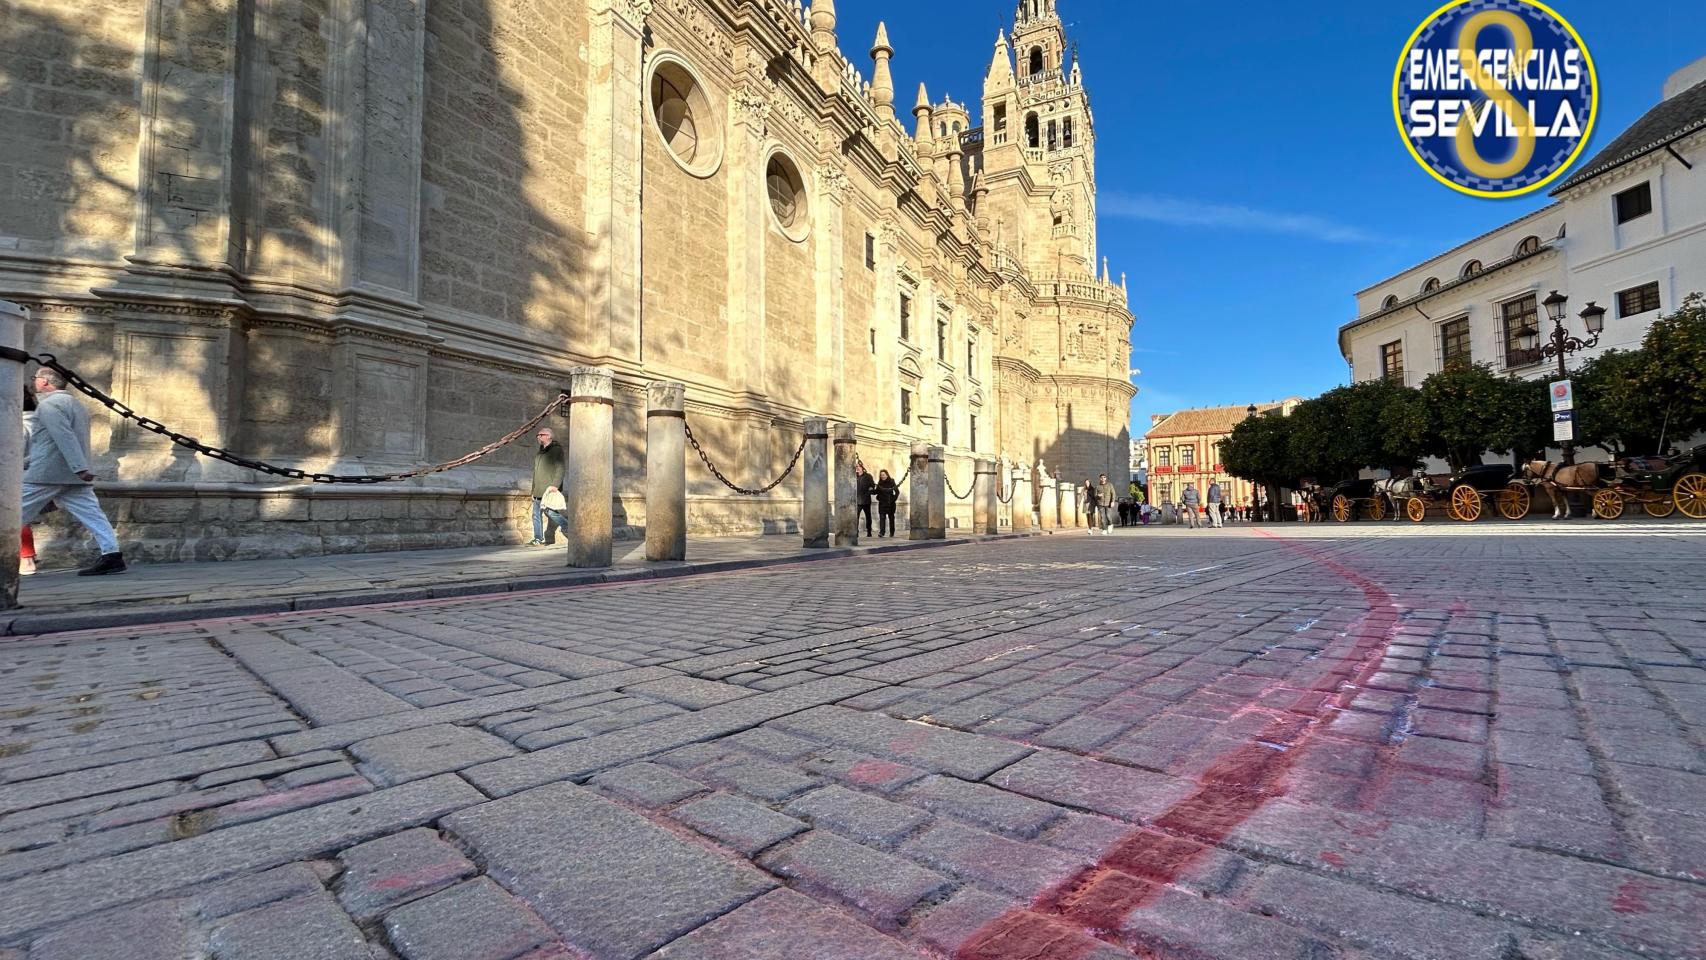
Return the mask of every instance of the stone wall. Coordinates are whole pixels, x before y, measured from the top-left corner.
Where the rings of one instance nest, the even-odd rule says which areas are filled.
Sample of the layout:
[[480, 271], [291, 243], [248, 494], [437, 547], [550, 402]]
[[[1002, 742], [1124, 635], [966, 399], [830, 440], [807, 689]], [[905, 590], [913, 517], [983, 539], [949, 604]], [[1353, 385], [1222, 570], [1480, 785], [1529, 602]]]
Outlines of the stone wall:
[[[903, 474], [911, 441], [940, 441], [940, 405], [949, 406], [949, 477], [965, 484], [975, 455], [1088, 457], [1124, 423], [1086, 412], [1126, 398], [1124, 293], [1086, 274], [1068, 291], [1051, 272], [1047, 187], [1045, 170], [1008, 171], [1000, 200], [980, 201], [894, 119], [890, 93], [837, 50], [833, 30], [813, 32], [790, 0], [367, 0], [359, 5], [318, 0], [92, 0], [72, 13], [58, 0], [10, 0], [0, 38], [0, 295], [32, 310], [29, 349], [54, 351], [101, 389], [200, 440], [287, 466], [332, 473], [387, 474], [454, 458], [516, 428], [562, 390], [572, 365], [606, 364], [617, 373], [615, 522], [620, 535], [643, 528], [644, 385], [656, 378], [685, 381], [692, 428], [732, 481], [758, 487], [786, 468], [807, 415], [854, 421], [867, 464]], [[146, 560], [329, 553], [419, 546], [512, 543], [525, 539], [530, 440], [447, 475], [382, 487], [308, 488], [187, 454], [153, 435], [97, 412], [92, 436], [102, 488], [128, 550]], [[689, 456], [689, 527], [698, 534], [793, 530], [801, 496], [797, 473], [764, 498], [735, 497]], [[682, 65], [698, 87], [696, 131], [717, 162], [679, 163], [651, 109], [652, 71], [665, 60]], [[785, 231], [772, 210], [765, 162], [777, 151], [800, 170], [804, 219]], [[1053, 429], [1058, 398], [1040, 385], [1064, 374], [1104, 403], [1072, 398], [1072, 430]], [[1065, 352], [1067, 314], [1094, 318], [1105, 334]], [[51, 563], [75, 552], [50, 521], [41, 540]], [[914, 297], [911, 336], [899, 336], [901, 285]], [[971, 503], [949, 499], [950, 523], [970, 524]], [[915, 390], [914, 418], [900, 421], [900, 384]], [[947, 354], [936, 355], [937, 315], [950, 320]]]

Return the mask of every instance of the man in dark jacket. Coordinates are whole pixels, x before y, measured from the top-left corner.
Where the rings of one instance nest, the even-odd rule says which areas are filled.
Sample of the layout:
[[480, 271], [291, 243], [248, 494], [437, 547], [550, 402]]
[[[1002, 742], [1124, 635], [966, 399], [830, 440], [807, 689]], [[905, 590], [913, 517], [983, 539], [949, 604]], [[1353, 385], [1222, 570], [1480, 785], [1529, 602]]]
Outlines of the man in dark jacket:
[[555, 440], [553, 431], [547, 427], [541, 427], [536, 434], [539, 446], [534, 455], [531, 495], [533, 537], [529, 545], [545, 545], [555, 538], [548, 538], [547, 521], [559, 529], [568, 526], [560, 512], [541, 505], [546, 494], [561, 490], [566, 470], [565, 449]]
[[858, 504], [858, 513], [863, 520], [866, 537], [872, 537], [872, 501], [876, 484], [874, 479], [866, 470], [861, 462], [855, 464], [856, 480], [856, 496]]

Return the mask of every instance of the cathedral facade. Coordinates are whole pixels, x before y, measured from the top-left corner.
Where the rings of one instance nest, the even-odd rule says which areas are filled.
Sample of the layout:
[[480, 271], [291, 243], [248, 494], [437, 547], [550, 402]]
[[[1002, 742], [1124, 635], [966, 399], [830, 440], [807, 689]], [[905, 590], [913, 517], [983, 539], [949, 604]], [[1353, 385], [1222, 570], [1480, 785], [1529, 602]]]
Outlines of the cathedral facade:
[[[1005, 457], [1074, 481], [1126, 469], [1131, 313], [1096, 250], [1095, 131], [1087, 92], [1052, 0], [1024, 0], [995, 45], [979, 106], [933, 101], [921, 87], [909, 115], [897, 106], [890, 38], [880, 28], [867, 54], [844, 52], [833, 0], [499, 0], [88, 0], [73, 10], [55, 0], [12, 0], [0, 33], [0, 295], [31, 309], [30, 350], [51, 352], [140, 413], [239, 455], [330, 474], [384, 474], [453, 458], [515, 428], [566, 387], [569, 367], [595, 363], [616, 371], [617, 524], [643, 525], [644, 385], [659, 378], [685, 382], [693, 434], [732, 481], [759, 486], [786, 468], [808, 415], [856, 423], [865, 464], [901, 474], [910, 442], [943, 444], [950, 483], [965, 489], [976, 457]], [[284, 483], [187, 452], [117, 417], [96, 417], [97, 471], [127, 547], [156, 559], [262, 556], [515, 541], [525, 528], [527, 441], [471, 466], [404, 484], [349, 487]], [[695, 461], [689, 465], [690, 526], [701, 533], [785, 528], [799, 514], [798, 474], [763, 498], [736, 498]], [[949, 517], [970, 517], [970, 501], [950, 501]]]

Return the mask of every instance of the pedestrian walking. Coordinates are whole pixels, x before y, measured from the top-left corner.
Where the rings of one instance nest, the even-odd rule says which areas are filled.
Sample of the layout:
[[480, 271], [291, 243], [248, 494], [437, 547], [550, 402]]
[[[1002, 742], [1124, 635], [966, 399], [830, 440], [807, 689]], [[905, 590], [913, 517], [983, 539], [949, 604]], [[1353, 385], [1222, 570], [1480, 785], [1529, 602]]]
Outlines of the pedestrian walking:
[[876, 484], [861, 462], [855, 464], [856, 482], [856, 494], [858, 505], [858, 516], [862, 518], [866, 537], [872, 537], [872, 501]]
[[1224, 522], [1222, 516], [1222, 489], [1216, 480], [1212, 480], [1207, 490], [1207, 513], [1211, 528], [1221, 528]]
[[1201, 497], [1194, 483], [1193, 483], [1185, 485], [1181, 498], [1181, 512], [1185, 521], [1191, 529], [1200, 529], [1199, 508]]
[[892, 478], [887, 470], [880, 470], [878, 478], [874, 486], [874, 492], [877, 503], [879, 518], [879, 535], [892, 538], [895, 533], [895, 517], [899, 491], [898, 483]]
[[[26, 384], [23, 392], [22, 423], [24, 448], [23, 449], [23, 463], [28, 464], [31, 435], [35, 429], [37, 404], [35, 395], [30, 385]], [[36, 571], [36, 554], [34, 546], [33, 531], [30, 525], [24, 523], [20, 530], [20, 555], [19, 576], [33, 575]]]
[[553, 429], [542, 426], [536, 433], [538, 447], [534, 454], [531, 496], [531, 516], [533, 539], [529, 542], [529, 546], [543, 546], [553, 542], [555, 531], [568, 527], [563, 514], [562, 487], [566, 473], [565, 449], [556, 441]]
[[1100, 526], [1098, 509], [1099, 495], [1099, 488], [1087, 478], [1079, 489], [1088, 528], [1090, 533], [1094, 534]]
[[89, 444], [89, 412], [78, 399], [64, 391], [66, 380], [59, 372], [43, 367], [36, 370], [33, 383], [37, 399], [36, 426], [30, 435], [22, 485], [21, 523], [27, 528], [51, 503], [67, 513], [94, 536], [100, 551], [99, 559], [78, 571], [80, 577], [121, 573], [127, 569], [115, 532], [100, 506], [92, 487], [95, 478]]
[[1116, 497], [1116, 492], [1107, 475], [1104, 473], [1099, 475], [1099, 481], [1097, 489], [1097, 499], [1099, 506], [1101, 524], [1105, 533], [1111, 533], [1113, 526], [1113, 509]]

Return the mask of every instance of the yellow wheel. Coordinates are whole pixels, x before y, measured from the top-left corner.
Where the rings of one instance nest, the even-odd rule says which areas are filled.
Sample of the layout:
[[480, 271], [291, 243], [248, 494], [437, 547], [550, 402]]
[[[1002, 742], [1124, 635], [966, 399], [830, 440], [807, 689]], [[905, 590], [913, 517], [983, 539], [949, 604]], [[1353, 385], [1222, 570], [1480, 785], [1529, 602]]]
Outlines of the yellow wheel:
[[1385, 497], [1377, 493], [1370, 504], [1369, 511], [1370, 518], [1376, 521], [1380, 521], [1385, 519], [1387, 515], [1387, 505]]
[[1624, 513], [1624, 500], [1617, 490], [1605, 489], [1595, 493], [1592, 503], [1593, 512], [1596, 517], [1607, 520], [1616, 520]]
[[1483, 509], [1482, 496], [1478, 490], [1466, 483], [1453, 489], [1451, 493], [1451, 502], [1455, 510], [1455, 519], [1466, 522], [1473, 522], [1479, 520]]
[[1642, 503], [1643, 509], [1649, 516], [1662, 519], [1671, 516], [1676, 510], [1676, 504], [1674, 500], [1669, 498], [1645, 500]]
[[1526, 518], [1531, 506], [1531, 494], [1526, 484], [1518, 482], [1512, 482], [1499, 493], [1497, 503], [1500, 514], [1510, 520], [1520, 520]]
[[1347, 522], [1351, 519], [1352, 507], [1346, 496], [1340, 494], [1333, 498], [1331, 506], [1332, 515], [1336, 521], [1342, 523]]
[[1676, 507], [1691, 519], [1706, 519], [1706, 473], [1692, 472], [1678, 479], [1672, 490], [1672, 499]]
[[1421, 497], [1410, 497], [1405, 504], [1405, 513], [1409, 520], [1419, 523], [1424, 520], [1426, 513], [1426, 503]]

